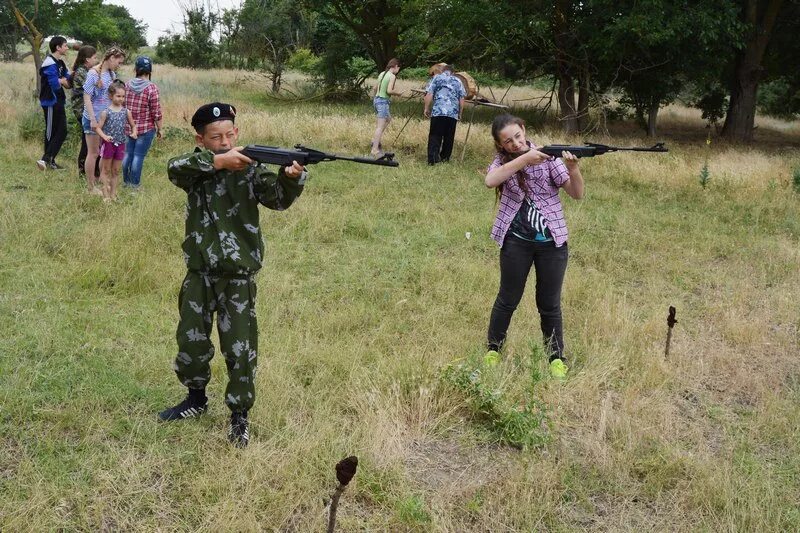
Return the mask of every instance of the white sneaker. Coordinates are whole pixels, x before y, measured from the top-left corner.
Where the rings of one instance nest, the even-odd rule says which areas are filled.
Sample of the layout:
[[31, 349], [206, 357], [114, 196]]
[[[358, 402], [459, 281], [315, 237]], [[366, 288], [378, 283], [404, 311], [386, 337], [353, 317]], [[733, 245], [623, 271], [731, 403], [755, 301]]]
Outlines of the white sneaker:
[[47, 165], [46, 161], [42, 160], [38, 160], [36, 163], [37, 167], [42, 171], [46, 170], [48, 165]]

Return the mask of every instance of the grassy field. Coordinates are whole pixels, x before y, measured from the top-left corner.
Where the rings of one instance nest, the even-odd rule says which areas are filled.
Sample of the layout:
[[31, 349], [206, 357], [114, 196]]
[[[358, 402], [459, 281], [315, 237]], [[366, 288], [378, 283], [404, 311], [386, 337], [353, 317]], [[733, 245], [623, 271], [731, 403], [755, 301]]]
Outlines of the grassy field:
[[[581, 203], [564, 197], [572, 253], [564, 290], [565, 334], [572, 370], [566, 383], [548, 380], [533, 296], [528, 293], [515, 316], [505, 359], [495, 368], [480, 367], [488, 316], [498, 285], [498, 249], [489, 236], [496, 201], [481, 179], [492, 153], [487, 110], [476, 113], [465, 160], [430, 168], [423, 161], [427, 132], [419, 101], [398, 104], [384, 142], [398, 153], [399, 170], [333, 163], [315, 167], [302, 198], [286, 213], [262, 212], [268, 254], [259, 282], [260, 361], [251, 445], [240, 452], [224, 439], [229, 415], [221, 399], [226, 370], [220, 357], [214, 358], [209, 415], [189, 423], [158, 424], [155, 413], [185, 394], [172, 372], [178, 289], [185, 271], [180, 250], [185, 195], [166, 180], [166, 159], [194, 147], [187, 120], [197, 106], [215, 98], [239, 104], [242, 143], [289, 145], [298, 142], [345, 153], [366, 153], [374, 122], [370, 105], [289, 104], [264, 97], [266, 81], [251, 74], [155, 67], [166, 111], [167, 134], [146, 159], [142, 193], [108, 206], [86, 193], [75, 172], [39, 173], [41, 112], [32, 99], [31, 65], [0, 65], [0, 243], [0, 530], [323, 531], [326, 499], [335, 487], [334, 464], [350, 453], [360, 457], [359, 471], [339, 506], [340, 531], [539, 531], [543, 530], [800, 531], [800, 259], [800, 125], [761, 118], [753, 146], [705, 145], [706, 131], [696, 112], [673, 105], [662, 112], [661, 129], [669, 154], [613, 154], [582, 162], [587, 194]], [[623, 123], [592, 140], [637, 144], [649, 142]], [[668, 305], [679, 310], [670, 357], [663, 357]], [[530, 132], [539, 143], [572, 141], [545, 123]], [[73, 130], [59, 161], [69, 163], [77, 153]], [[710, 181], [704, 190], [697, 181], [707, 157]], [[394, 139], [409, 113], [415, 116], [397, 143]], [[460, 157], [466, 127], [457, 132], [455, 153]], [[515, 99], [531, 98], [534, 93], [515, 87]]]

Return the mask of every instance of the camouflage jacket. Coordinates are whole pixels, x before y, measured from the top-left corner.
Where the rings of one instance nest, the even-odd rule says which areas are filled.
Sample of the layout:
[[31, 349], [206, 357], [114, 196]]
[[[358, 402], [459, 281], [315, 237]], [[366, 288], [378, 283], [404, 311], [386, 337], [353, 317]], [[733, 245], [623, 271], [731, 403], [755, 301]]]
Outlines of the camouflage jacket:
[[271, 209], [282, 210], [287, 209], [302, 192], [306, 177], [306, 172], [298, 179], [286, 177], [282, 168], [277, 175], [263, 166], [254, 164], [241, 171], [216, 170], [213, 166], [213, 151], [198, 149], [194, 152], [172, 158], [168, 164], [168, 176], [171, 182], [188, 193], [185, 220], [185, 237], [182, 247], [188, 270], [229, 275], [247, 275], [255, 273], [261, 268], [264, 248], [259, 223], [259, 203]]

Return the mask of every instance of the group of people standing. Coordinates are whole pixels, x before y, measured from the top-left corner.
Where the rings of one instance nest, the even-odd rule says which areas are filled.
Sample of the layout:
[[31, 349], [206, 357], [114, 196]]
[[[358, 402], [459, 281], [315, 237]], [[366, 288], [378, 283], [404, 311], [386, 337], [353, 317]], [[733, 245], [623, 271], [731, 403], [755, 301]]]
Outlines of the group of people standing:
[[[214, 314], [229, 377], [224, 399], [232, 414], [227, 438], [236, 446], [245, 447], [249, 440], [248, 412], [254, 404], [258, 336], [255, 315], [255, 275], [261, 267], [264, 249], [259, 224], [258, 205], [277, 210], [287, 209], [302, 192], [308, 173], [296, 161], [275, 173], [249, 159], [238, 148], [237, 108], [227, 103], [215, 102], [199, 107], [192, 119], [197, 149], [170, 159], [167, 169], [169, 179], [187, 193], [187, 213], [183, 249], [188, 271], [179, 295], [180, 319], [176, 334], [179, 349], [173, 368], [188, 392], [184, 400], [160, 412], [159, 419], [168, 422], [201, 416], [209, 408], [206, 387], [211, 377], [210, 363], [215, 351], [211, 338]], [[574, 200], [584, 197], [584, 181], [575, 155], [565, 151], [558, 160], [541, 152], [527, 136], [523, 120], [504, 113], [493, 120], [492, 131], [496, 154], [486, 170], [485, 185], [496, 190], [498, 207], [491, 234], [500, 247], [500, 286], [490, 314], [484, 362], [494, 364], [499, 360], [511, 319], [521, 299], [532, 268], [536, 275], [535, 291], [541, 330], [549, 354], [551, 375], [560, 379], [566, 376], [561, 305], [561, 291], [568, 260], [567, 229], [559, 194], [561, 188]], [[64, 114], [65, 89], [72, 88], [73, 110], [82, 123], [82, 148], [78, 163], [91, 192], [96, 192], [95, 161], [98, 153], [102, 156], [101, 193], [109, 200], [116, 194], [111, 182], [121, 164], [126, 185], [139, 186], [142, 161], [155, 137], [160, 135], [162, 116], [157, 86], [151, 81], [152, 63], [146, 56], [136, 58], [134, 79], [123, 85], [115, 74], [126, 54], [116, 48], [108, 49], [99, 62], [94, 47], [81, 47], [71, 75], [63, 61], [67, 43], [62, 36], [51, 39], [50, 53], [42, 66], [42, 91], [40, 98], [46, 121], [44, 157], [36, 163], [43, 169], [58, 169], [55, 158], [67, 132]], [[426, 160], [431, 165], [450, 160], [457, 121], [461, 118], [466, 90], [449, 65], [443, 65], [426, 86], [424, 115], [431, 119]], [[370, 150], [376, 157], [382, 153], [381, 138], [390, 120], [390, 97], [401, 95], [394, 87], [401, 64], [393, 58], [379, 77], [373, 100], [378, 119]]]
[[[446, 64], [436, 65], [425, 91], [423, 116], [430, 119], [430, 125], [427, 149], [427, 161], [429, 165], [450, 161], [457, 123], [461, 118], [465, 101], [466, 91], [460, 79], [453, 74], [453, 66]], [[403, 96], [395, 88], [397, 75], [401, 67], [398, 59], [394, 58], [388, 62], [384, 71], [379, 74], [373, 97], [373, 103], [377, 117], [377, 122], [371, 145], [371, 154], [377, 157], [383, 154], [381, 139], [386, 128], [391, 120], [390, 96]]]
[[135, 77], [125, 84], [117, 78], [117, 71], [126, 56], [124, 51], [116, 47], [109, 48], [99, 60], [96, 48], [87, 45], [80, 47], [71, 73], [63, 61], [68, 49], [66, 38], [57, 35], [50, 40], [49, 52], [40, 69], [40, 102], [45, 118], [44, 154], [37, 164], [39, 170], [63, 170], [55, 160], [67, 135], [67, 125], [65, 107], [67, 88], [71, 91], [70, 103], [81, 132], [81, 147], [77, 162], [78, 173], [86, 178], [88, 192], [102, 196], [108, 202], [116, 199], [118, 178], [121, 170], [125, 186], [135, 189], [140, 186], [143, 161], [154, 139], [161, 136], [162, 114], [158, 87], [151, 79], [153, 67], [149, 56], [139, 56], [135, 63]]

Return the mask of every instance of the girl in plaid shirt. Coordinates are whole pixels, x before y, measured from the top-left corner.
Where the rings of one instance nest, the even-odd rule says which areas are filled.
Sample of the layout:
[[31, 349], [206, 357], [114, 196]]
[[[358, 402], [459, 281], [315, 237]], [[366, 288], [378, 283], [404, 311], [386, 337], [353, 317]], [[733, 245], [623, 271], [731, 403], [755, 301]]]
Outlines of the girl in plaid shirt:
[[522, 297], [527, 279], [533, 265], [536, 273], [536, 302], [540, 317], [540, 325], [550, 357], [550, 370], [553, 377], [564, 378], [568, 369], [564, 363], [564, 350], [561, 305], [561, 292], [568, 256], [566, 225], [558, 192], [563, 188], [573, 199], [581, 199], [584, 194], [584, 182], [575, 155], [564, 151], [561, 159], [555, 159], [537, 150], [535, 145], [526, 138], [524, 120], [504, 113], [494, 119], [492, 133], [497, 150], [496, 157], [488, 168], [485, 183], [487, 187], [497, 188], [499, 207], [492, 232], [493, 239], [501, 246], [500, 259], [501, 281], [489, 322], [487, 362], [496, 360], [503, 344], [513, 314]]
[[125, 156], [122, 165], [123, 178], [125, 187], [138, 188], [140, 184], [143, 162], [155, 137], [161, 138], [162, 114], [158, 86], [151, 81], [152, 67], [152, 60], [146, 56], [139, 56], [135, 63], [135, 71], [136, 77], [126, 84], [126, 97], [125, 106], [132, 114], [137, 127], [137, 135], [132, 135], [129, 130]]

